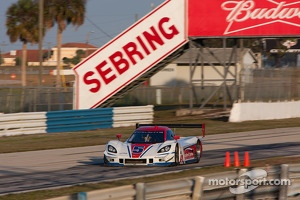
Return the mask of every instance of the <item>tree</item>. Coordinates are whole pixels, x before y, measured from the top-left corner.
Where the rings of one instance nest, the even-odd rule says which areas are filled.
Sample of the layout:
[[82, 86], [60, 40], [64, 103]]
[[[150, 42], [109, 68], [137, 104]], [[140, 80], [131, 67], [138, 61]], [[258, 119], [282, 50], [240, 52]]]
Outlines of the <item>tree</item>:
[[71, 64], [75, 65], [79, 63], [81, 61], [85, 54], [85, 51], [81, 49], [79, 49], [76, 51], [76, 55], [74, 57], [70, 58], [63, 58], [63, 62], [66, 64], [70, 65]]
[[37, 1], [31, 0], [20, 0], [16, 3], [11, 5], [8, 9], [6, 13], [7, 18], [6, 19], [6, 24], [7, 30], [6, 34], [9, 36], [10, 42], [14, 43], [19, 40], [23, 43], [22, 50], [22, 56], [21, 60], [22, 62], [21, 66], [22, 72], [22, 86], [26, 86], [26, 73], [27, 51], [27, 43], [38, 43], [38, 6]]
[[45, 18], [47, 22], [47, 27], [53, 27], [56, 23], [57, 25], [57, 51], [58, 49], [57, 56], [57, 70], [56, 85], [57, 87], [61, 87], [60, 67], [61, 63], [61, 52], [62, 34], [65, 29], [66, 29], [67, 25], [71, 24], [74, 26], [78, 27], [84, 23], [86, 7], [86, 0], [47, 0], [45, 3]]

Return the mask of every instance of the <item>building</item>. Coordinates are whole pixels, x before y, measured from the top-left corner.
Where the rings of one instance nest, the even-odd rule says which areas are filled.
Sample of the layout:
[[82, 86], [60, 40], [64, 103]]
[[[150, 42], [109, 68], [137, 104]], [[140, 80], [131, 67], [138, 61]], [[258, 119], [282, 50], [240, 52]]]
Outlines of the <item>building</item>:
[[[82, 43], [66, 43], [61, 45], [61, 61], [63, 65], [63, 59], [66, 58], [72, 58], [77, 55], [76, 54], [77, 50], [81, 50], [85, 51], [85, 55], [81, 58], [83, 59], [98, 49], [99, 48], [95, 46], [90, 44]], [[11, 51], [8, 53], [2, 54], [1, 57], [3, 60], [3, 64], [2, 62], [1, 66], [16, 66], [16, 60], [17, 58], [21, 59], [22, 57], [22, 50], [13, 50], [15, 51]], [[57, 48], [56, 46], [50, 49], [44, 50], [43, 51], [43, 66], [56, 66], [57, 64]], [[39, 58], [39, 50], [37, 50], [27, 49], [27, 66], [38, 66], [40, 65]]]
[[248, 81], [251, 81], [251, 69], [259, 67], [257, 58], [255, 54], [250, 49], [246, 48], [241, 52], [237, 48], [236, 56], [232, 56], [231, 61], [230, 58], [233, 52], [233, 48], [217, 48], [203, 49], [203, 53], [199, 54], [200, 49], [196, 48], [192, 48], [182, 55], [177, 59], [167, 66], [162, 70], [150, 78], [150, 86], [166, 86], [186, 85], [190, 83], [191, 76], [191, 72], [190, 65], [196, 66], [193, 72], [192, 79], [193, 83], [198, 82], [200, 85], [200, 80], [203, 80], [205, 85], [216, 86], [223, 84], [225, 69], [224, 64], [229, 67], [225, 70], [227, 70], [226, 78], [227, 82], [239, 80], [239, 75], [243, 67], [246, 76], [242, 76], [248, 79]]

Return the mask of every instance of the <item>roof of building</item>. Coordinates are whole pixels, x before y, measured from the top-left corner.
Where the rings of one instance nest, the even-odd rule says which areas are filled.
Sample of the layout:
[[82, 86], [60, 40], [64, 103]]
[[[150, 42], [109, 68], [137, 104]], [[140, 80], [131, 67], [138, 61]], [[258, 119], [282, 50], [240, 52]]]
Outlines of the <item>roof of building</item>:
[[[27, 62], [38, 62], [39, 60], [39, 50], [35, 50], [27, 49]], [[16, 57], [22, 58], [22, 50], [16, 50], [14, 55], [10, 52], [6, 53], [2, 55], [4, 59], [5, 58], [18, 58]], [[43, 54], [47, 52], [49, 50], [43, 50]]]
[[[90, 44], [82, 43], [64, 43], [66, 44], [62, 44], [62, 48], [74, 48], [79, 49], [77, 48], [87, 51], [86, 56], [90, 55], [98, 49], [99, 48], [95, 46]], [[27, 62], [39, 62], [39, 50], [37, 50], [27, 49]], [[2, 58], [13, 58], [22, 57], [22, 50], [15, 50], [1, 55]], [[43, 50], [43, 54], [49, 51], [47, 50]]]
[[[82, 49], [88, 48], [92, 48], [97, 49], [98, 47], [88, 43], [65, 43], [64, 45], [63, 43], [61, 47], [64, 48], [84, 48]], [[56, 45], [55, 48], [57, 47]]]

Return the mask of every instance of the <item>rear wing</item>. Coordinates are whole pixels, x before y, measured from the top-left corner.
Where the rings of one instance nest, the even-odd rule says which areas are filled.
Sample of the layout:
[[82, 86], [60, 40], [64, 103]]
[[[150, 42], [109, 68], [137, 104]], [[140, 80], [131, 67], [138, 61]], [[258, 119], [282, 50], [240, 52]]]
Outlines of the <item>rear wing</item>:
[[143, 126], [165, 126], [171, 128], [201, 128], [202, 130], [202, 137], [205, 137], [205, 124], [144, 124], [136, 123], [136, 128]]

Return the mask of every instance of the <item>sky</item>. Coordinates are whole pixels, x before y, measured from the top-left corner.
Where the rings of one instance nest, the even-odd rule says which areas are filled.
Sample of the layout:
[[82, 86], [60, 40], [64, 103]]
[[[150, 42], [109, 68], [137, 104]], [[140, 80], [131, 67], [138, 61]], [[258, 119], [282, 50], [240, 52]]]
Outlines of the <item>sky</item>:
[[[62, 43], [77, 42], [85, 43], [88, 39], [88, 43], [100, 47], [109, 41], [123, 31], [133, 24], [136, 20], [141, 18], [150, 12], [155, 7], [161, 4], [165, 0], [87, 0], [86, 9], [86, 15], [84, 24], [76, 29], [76, 27], [69, 25], [63, 33]], [[22, 43], [20, 42], [10, 43], [9, 38], [6, 34], [6, 27], [5, 23], [6, 19], [6, 12], [9, 7], [10, 6], [19, 0], [0, 0], [0, 44], [1, 52], [8, 52], [12, 50], [17, 50], [22, 48]], [[43, 41], [43, 49], [47, 49], [56, 46], [56, 36], [57, 28], [56, 26], [49, 30], [46, 34]], [[38, 45], [33, 45], [29, 44], [27, 49], [38, 49]]]

